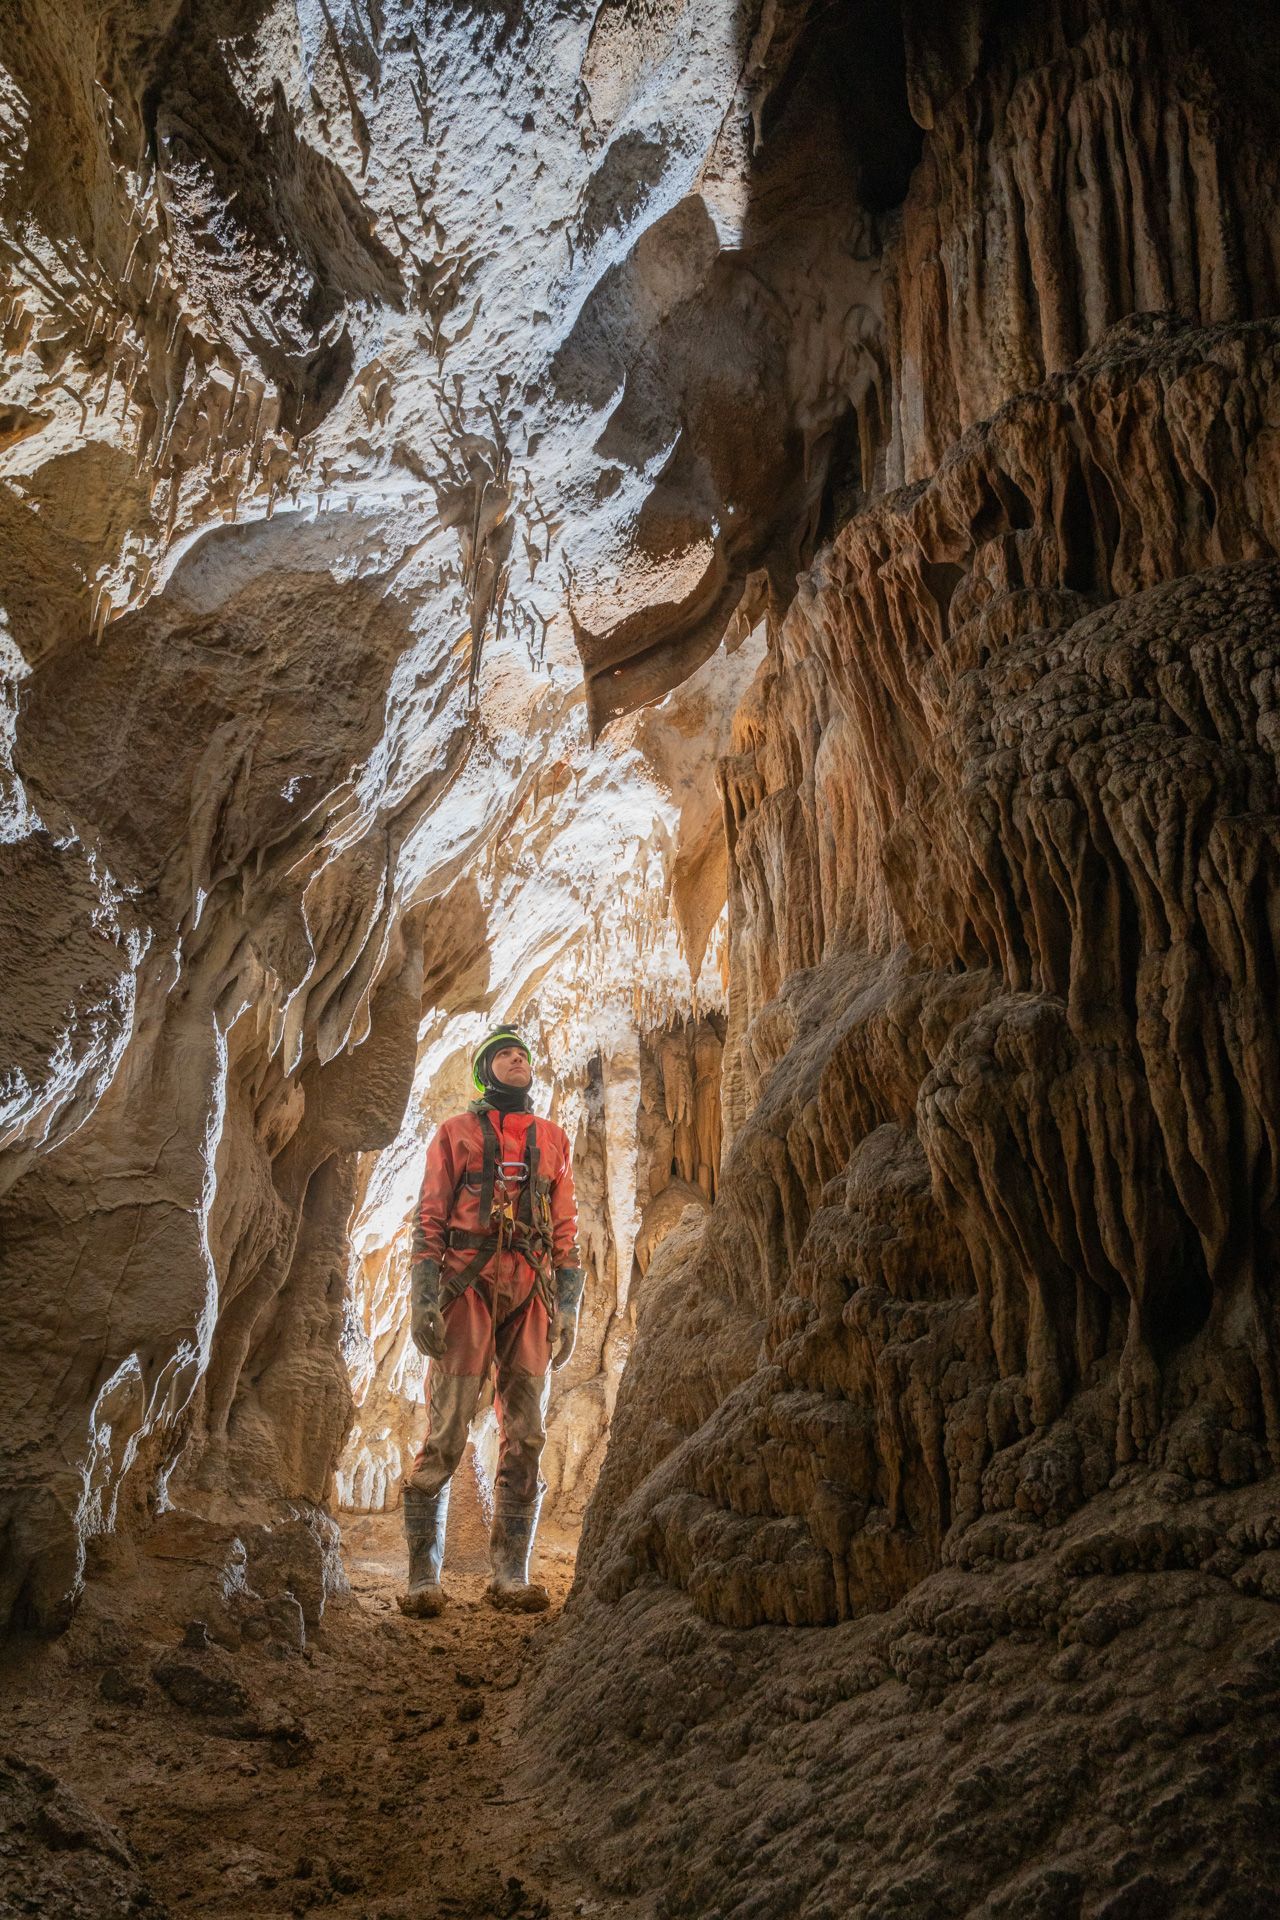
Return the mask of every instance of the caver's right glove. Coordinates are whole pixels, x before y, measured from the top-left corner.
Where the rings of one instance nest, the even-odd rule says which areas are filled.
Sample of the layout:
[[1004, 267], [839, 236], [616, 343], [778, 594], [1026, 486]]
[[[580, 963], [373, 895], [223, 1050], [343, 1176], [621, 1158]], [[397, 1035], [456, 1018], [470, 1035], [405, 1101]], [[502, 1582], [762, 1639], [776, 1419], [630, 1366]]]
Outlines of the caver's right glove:
[[416, 1347], [423, 1355], [438, 1361], [444, 1357], [446, 1339], [444, 1318], [439, 1303], [440, 1262], [432, 1259], [421, 1259], [414, 1262], [411, 1275], [411, 1336]]

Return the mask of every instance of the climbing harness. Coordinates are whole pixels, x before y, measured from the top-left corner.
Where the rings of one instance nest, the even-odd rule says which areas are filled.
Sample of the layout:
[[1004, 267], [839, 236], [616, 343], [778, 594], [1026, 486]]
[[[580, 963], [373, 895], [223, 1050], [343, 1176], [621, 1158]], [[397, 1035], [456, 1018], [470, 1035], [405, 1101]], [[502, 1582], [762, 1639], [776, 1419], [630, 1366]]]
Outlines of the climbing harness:
[[[444, 1239], [448, 1249], [472, 1253], [471, 1260], [442, 1283], [442, 1308], [460, 1296], [503, 1251], [510, 1250], [526, 1260], [535, 1273], [538, 1291], [550, 1314], [553, 1305], [550, 1272], [553, 1241], [549, 1179], [539, 1175], [540, 1154], [535, 1120], [526, 1128], [524, 1153], [519, 1160], [498, 1159], [499, 1131], [488, 1110], [481, 1116], [484, 1130], [478, 1201], [480, 1229], [449, 1228]], [[469, 1186], [477, 1184], [474, 1174], [463, 1176]]]

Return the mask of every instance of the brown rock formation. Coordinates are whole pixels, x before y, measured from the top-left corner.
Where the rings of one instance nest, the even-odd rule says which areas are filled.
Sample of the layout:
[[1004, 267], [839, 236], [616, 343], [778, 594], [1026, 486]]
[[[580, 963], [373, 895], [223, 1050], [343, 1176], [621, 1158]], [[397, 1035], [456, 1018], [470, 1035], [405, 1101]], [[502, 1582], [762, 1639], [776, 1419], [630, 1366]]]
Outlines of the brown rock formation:
[[[864, 1459], [838, 1425], [803, 1483], [800, 1508], [847, 1483], [849, 1539], [818, 1597], [759, 1598], [725, 1601], [735, 1619], [841, 1615], [853, 1596], [887, 1591], [857, 1561], [868, 1506], [906, 1532], [904, 1577], [935, 1561], [943, 1534], [992, 1508], [1060, 1517], [1139, 1456], [1230, 1486], [1263, 1473], [1275, 1449], [1273, 1352], [1259, 1276], [1268, 1269], [1271, 1200], [1267, 864], [1276, 781], [1266, 689], [1276, 629], [1275, 493], [1265, 407], [1280, 337], [1269, 325], [1200, 334], [1174, 324], [1135, 324], [1113, 332], [1074, 374], [1038, 389], [965, 438], [936, 480], [851, 522], [793, 609], [724, 773], [735, 883], [740, 1069], [755, 1104], [724, 1177], [736, 1203], [700, 1258], [704, 1284], [772, 1321], [765, 1423], [833, 1390], [870, 1413]], [[753, 1478], [729, 1503], [787, 1512], [789, 1469], [771, 1486], [762, 1427], [741, 1456]], [[1224, 416], [1239, 422], [1229, 460], [1213, 468]], [[701, 1558], [721, 1563], [714, 1526], [703, 1522]], [[1204, 473], [1216, 471], [1214, 513], [1204, 511]], [[812, 726], [818, 685], [831, 719]]]
[[[1276, 306], [1276, 197], [1235, 30], [1202, 39], [1191, 21], [1066, 9], [975, 19], [964, 72], [943, 63], [935, 28], [915, 42], [916, 110], [929, 131], [885, 265], [892, 410], [883, 463], [916, 482], [857, 513], [819, 557], [772, 642], [721, 770], [730, 861], [730, 1011], [724, 1094], [731, 1145], [716, 1206], [656, 1256], [581, 1557], [576, 1615], [550, 1680], [563, 1767], [608, 1774], [660, 1846], [643, 1869], [610, 1839], [599, 1849], [618, 1888], [665, 1883], [664, 1912], [1096, 1914], [1237, 1910], [1280, 1863], [1251, 1820], [1261, 1754], [1248, 1729], [1275, 1724], [1267, 1556], [1275, 1530], [1274, 1080], [1274, 678], [1280, 581], [1274, 431]], [[1178, 1847], [1162, 1853], [1159, 1807], [1178, 1802]], [[763, 1624], [830, 1627], [820, 1641], [755, 1631]], [[766, 1796], [743, 1845], [744, 1801]]]

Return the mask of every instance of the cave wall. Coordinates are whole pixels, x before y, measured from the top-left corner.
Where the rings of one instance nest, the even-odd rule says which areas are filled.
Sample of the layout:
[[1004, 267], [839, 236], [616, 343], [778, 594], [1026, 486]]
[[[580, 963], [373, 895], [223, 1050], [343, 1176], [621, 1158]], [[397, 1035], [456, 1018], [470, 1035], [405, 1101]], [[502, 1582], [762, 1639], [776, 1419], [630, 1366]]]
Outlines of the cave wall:
[[[623, 8], [315, 5], [313, 0], [78, 0], [62, 10], [17, 0], [0, 47], [0, 315], [6, 371], [0, 426], [0, 937], [5, 981], [0, 1049], [2, 1617], [56, 1627], [81, 1594], [91, 1544], [114, 1526], [150, 1527], [167, 1505], [291, 1524], [325, 1497], [354, 1414], [342, 1346], [354, 1337], [343, 1223], [369, 1184], [365, 1157], [401, 1143], [430, 1016], [477, 1007], [507, 1018], [533, 1005], [580, 1074], [574, 1024], [620, 931], [626, 959], [607, 991], [612, 1050], [689, 1008], [714, 944], [724, 866], [690, 745], [702, 720], [632, 716], [595, 752], [600, 717], [637, 708], [710, 659], [739, 606], [746, 624], [811, 536], [827, 484], [830, 433], [875, 372], [856, 339], [833, 362], [805, 263], [828, 229], [865, 223], [846, 185], [856, 163], [838, 128], [820, 181], [756, 125], [804, 9], [674, 8], [638, 40]], [[612, 857], [647, 848], [599, 914], [584, 912], [575, 823], [590, 816], [617, 828]], [[450, 978], [454, 933], [426, 909], [487, 874], [481, 982]], [[841, 281], [848, 301], [874, 302], [875, 258], [851, 245]], [[512, 918], [535, 850], [548, 874], [536, 927]], [[776, 202], [757, 220], [746, 183], [767, 148]], [[788, 311], [810, 347], [777, 351]], [[747, 403], [772, 424], [761, 439], [743, 431]]]
[[[1280, 1869], [1250, 1814], [1273, 1710], [1276, 1416], [1274, 1019], [1277, 615], [1275, 33], [1231, 9], [1062, 6], [907, 8], [907, 87], [924, 142], [901, 205], [885, 223], [881, 478], [821, 549], [771, 638], [720, 769], [729, 864], [729, 1006], [722, 1087], [726, 1148], [716, 1205], [669, 1235], [647, 1271], [605, 1468], [586, 1521], [570, 1624], [534, 1713], [571, 1796], [584, 1774], [614, 1781], [619, 1828], [593, 1848], [611, 1887], [661, 1886], [664, 1912], [1054, 1915], [1238, 1912]], [[638, 1864], [625, 1832], [639, 1818], [664, 1837]]]
[[[755, 1101], [724, 1177], [734, 1216], [709, 1227], [698, 1271], [761, 1330], [773, 1365], [755, 1372], [741, 1487], [720, 1480], [712, 1441], [677, 1541], [698, 1516], [699, 1564], [733, 1616], [824, 1619], [897, 1592], [937, 1560], [944, 1534], [992, 1512], [1061, 1517], [1136, 1458], [1232, 1486], [1273, 1465], [1273, 1355], [1264, 1285], [1271, 1258], [1267, 865], [1275, 774], [1263, 701], [1275, 629], [1274, 498], [1264, 404], [1277, 336], [1267, 325], [1204, 337], [1174, 323], [1137, 323], [1111, 333], [1089, 363], [962, 441], [943, 478], [850, 524], [791, 614], [761, 690], [767, 725], [724, 769], [743, 919], [741, 990], [769, 996], [739, 1043]], [[850, 1536], [807, 1598], [802, 1553], [754, 1574], [721, 1550], [702, 1502], [803, 1519], [796, 1545], [832, 1527]], [[820, 804], [829, 781], [839, 806], [887, 818], [870, 886], [852, 903], [823, 854], [839, 837]], [[1105, 534], [1061, 503], [1094, 488], [1135, 571], [1124, 597], [1062, 584], [1091, 565]], [[1142, 428], [1142, 391], [1169, 485], [1144, 530], [1144, 492], [1090, 435], [1111, 409], [1133, 420], [1126, 447], [1144, 480], [1162, 461]], [[1199, 488], [1226, 398], [1263, 436], [1228, 462], [1212, 527]], [[851, 1405], [816, 1456], [790, 1432], [817, 1396]], [[1212, 394], [1180, 419], [1181, 467], [1165, 433], [1165, 394]], [[808, 731], [815, 654], [837, 710], [828, 729]], [[885, 931], [882, 952], [847, 941], [847, 926]], [[1030, 526], [1010, 526], [997, 501], [1004, 485]], [[878, 1573], [884, 1552], [904, 1555], [900, 1575]]]
[[[1268, 1275], [1272, 1219], [1269, 865], [1275, 792], [1269, 677], [1277, 588], [1276, 323], [1246, 317], [1269, 293], [1268, 267], [1236, 279], [1235, 309], [1109, 318], [1138, 283], [1116, 261], [1117, 287], [1075, 317], [1088, 347], [1069, 368], [1010, 394], [1018, 371], [1043, 371], [1045, 297], [1009, 371], [980, 389], [997, 410], [959, 436], [931, 476], [872, 503], [844, 525], [805, 579], [735, 720], [735, 750], [719, 765], [730, 866], [730, 1016], [724, 1091], [736, 1139], [692, 1291], [733, 1301], [765, 1334], [748, 1483], [719, 1485], [711, 1446], [699, 1499], [817, 1522], [804, 1501], [845, 1488], [851, 1561], [824, 1575], [815, 1618], [834, 1617], [870, 1586], [855, 1562], [869, 1511], [903, 1535], [907, 1579], [936, 1560], [944, 1534], [990, 1510], [1062, 1513], [1138, 1457], [1232, 1485], [1270, 1470], [1276, 1440]], [[1181, 125], [1189, 50], [1145, 39], [1124, 37], [1043, 21], [1030, 73], [1026, 26], [995, 39], [989, 65], [938, 113], [907, 197], [894, 271], [898, 309], [925, 296], [909, 234], [926, 202], [941, 208], [939, 327], [954, 325], [973, 276], [959, 247], [1024, 125], [1008, 101], [1072, 79], [1084, 114], [1127, 82], [1139, 43], [1145, 83]], [[799, 1507], [787, 1489], [799, 1452], [784, 1443], [788, 1409], [833, 1392], [859, 1411], [806, 1468]], [[1240, 258], [1269, 261], [1277, 241], [1273, 198], [1241, 194], [1219, 211]], [[1120, 159], [1084, 180], [1069, 217], [1104, 232]], [[954, 425], [969, 406], [899, 363], [897, 386], [920, 387]], [[992, 132], [957, 178], [953, 131], [977, 116]], [[708, 1579], [746, 1577], [702, 1523]], [[1177, 250], [1158, 224], [1133, 242], [1172, 266]], [[741, 1598], [742, 1617], [784, 1617], [791, 1602]], [[1183, 262], [1186, 289], [1219, 285], [1205, 261]]]

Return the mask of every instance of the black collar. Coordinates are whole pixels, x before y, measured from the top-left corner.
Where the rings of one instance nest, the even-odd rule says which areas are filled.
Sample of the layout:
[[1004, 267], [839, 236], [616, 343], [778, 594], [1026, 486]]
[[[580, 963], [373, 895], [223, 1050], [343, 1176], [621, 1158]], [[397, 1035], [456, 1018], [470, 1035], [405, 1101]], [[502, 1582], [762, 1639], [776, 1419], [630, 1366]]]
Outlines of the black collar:
[[532, 1112], [528, 1090], [493, 1088], [487, 1090], [481, 1098], [472, 1102], [470, 1110], [481, 1114], [491, 1110], [503, 1115]]

